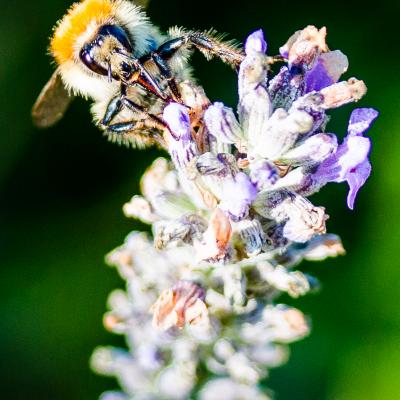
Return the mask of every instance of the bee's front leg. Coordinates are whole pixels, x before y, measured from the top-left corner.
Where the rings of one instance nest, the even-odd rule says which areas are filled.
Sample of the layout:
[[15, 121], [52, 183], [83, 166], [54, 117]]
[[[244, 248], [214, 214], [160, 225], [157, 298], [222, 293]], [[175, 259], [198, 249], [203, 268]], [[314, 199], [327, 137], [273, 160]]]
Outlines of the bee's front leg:
[[[111, 99], [107, 107], [106, 111], [102, 120], [101, 119], [101, 124], [110, 130], [115, 132], [121, 129], [128, 130], [129, 123], [119, 123], [111, 124], [112, 120], [121, 112], [124, 107], [128, 108], [136, 114], [138, 114], [137, 120], [148, 120], [152, 122], [152, 124], [163, 129], [167, 128], [167, 125], [158, 117], [150, 113], [142, 106], [134, 102], [126, 97], [126, 85], [122, 84], [120, 94]], [[121, 128], [121, 126], [125, 126], [125, 128]], [[136, 121], [132, 121], [133, 124]]]
[[108, 127], [113, 119], [117, 116], [122, 109], [123, 108], [123, 104], [122, 99], [120, 95], [113, 97], [112, 99], [109, 103], [106, 110], [105, 114], [100, 123], [104, 126]]
[[156, 51], [146, 54], [140, 58], [140, 63], [145, 64], [150, 61], [154, 62], [154, 63], [158, 69], [161, 78], [166, 81], [170, 90], [172, 96], [172, 100], [179, 103], [183, 104], [183, 102], [178, 83], [177, 82], [167, 61], [175, 54], [178, 49], [175, 45], [175, 41], [169, 41], [159, 47]]
[[113, 97], [107, 106], [104, 116], [101, 120], [101, 125], [108, 127], [111, 123], [112, 120], [120, 113], [123, 108], [124, 104], [123, 105], [123, 100], [125, 97], [127, 88], [125, 84], [121, 84], [120, 92], [117, 96]]
[[[163, 120], [156, 116], [145, 111], [141, 111], [141, 113], [135, 118], [125, 121], [112, 124], [104, 124], [109, 131], [115, 133], [126, 133], [134, 129], [138, 129], [138, 122], [142, 126], [148, 128], [152, 128], [160, 130], [160, 131], [169, 130], [168, 126]], [[137, 110], [136, 106], [142, 108], [141, 106], [135, 105], [134, 109]], [[126, 99], [129, 103], [131, 101]]]
[[121, 143], [130, 144], [141, 147], [149, 145], [156, 144], [161, 147], [165, 148], [166, 146], [163, 133], [167, 128], [163, 122], [156, 117], [154, 118], [148, 118], [136, 116], [131, 119], [113, 124], [106, 125], [106, 135]]
[[[121, 85], [121, 93], [110, 100], [101, 123], [109, 134], [119, 134], [125, 136], [141, 136], [140, 141], [153, 142], [163, 145], [162, 132], [169, 128], [167, 124], [158, 117], [150, 113], [142, 106], [134, 102], [126, 97], [126, 86]], [[117, 115], [121, 112], [124, 106], [134, 112], [131, 119], [115, 123], [111, 123]], [[145, 132], [147, 136], [146, 140], [142, 140]]]
[[169, 88], [173, 97], [174, 101], [183, 104], [183, 102], [180, 90], [178, 84], [175, 79], [172, 73], [171, 69], [169, 65], [163, 57], [162, 54], [156, 53], [152, 53], [152, 58], [154, 62], [157, 66], [160, 72], [161, 77], [166, 80]]

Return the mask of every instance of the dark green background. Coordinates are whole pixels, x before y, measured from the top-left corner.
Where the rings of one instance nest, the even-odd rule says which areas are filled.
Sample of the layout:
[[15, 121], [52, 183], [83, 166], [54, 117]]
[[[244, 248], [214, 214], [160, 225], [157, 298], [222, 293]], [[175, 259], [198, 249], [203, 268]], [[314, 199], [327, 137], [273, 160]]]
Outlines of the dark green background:
[[[2, 398], [23, 399], [95, 399], [104, 389], [117, 387], [116, 382], [95, 376], [89, 369], [88, 360], [93, 348], [101, 344], [120, 343], [120, 339], [105, 332], [101, 323], [107, 294], [122, 283], [115, 272], [104, 265], [103, 255], [119, 244], [130, 230], [141, 228], [135, 221], [123, 218], [121, 205], [138, 191], [138, 180], [144, 169], [158, 153], [154, 150], [138, 152], [108, 143], [91, 123], [88, 104], [82, 100], [76, 100], [58, 127], [45, 131], [38, 131], [32, 127], [29, 113], [36, 96], [52, 71], [46, 49], [52, 26], [70, 4], [66, 0], [37, 0], [33, 2], [3, 2], [0, 17], [0, 194], [1, 208], [0, 369]], [[399, 61], [398, 28], [399, 11], [398, 1], [362, 2], [217, 1], [203, 0], [198, 2], [153, 0], [149, 12], [154, 22], [164, 29], [172, 25], [201, 28], [215, 27], [241, 40], [255, 28], [264, 27], [272, 55], [295, 30], [310, 24], [328, 27], [328, 43], [332, 49], [340, 48], [350, 58], [350, 69], [347, 75], [364, 79], [370, 91], [360, 105], [377, 107], [382, 114], [370, 133], [374, 142], [372, 154], [373, 173], [357, 200], [355, 212], [348, 211], [345, 204], [346, 186], [332, 184], [312, 199], [316, 205], [326, 205], [329, 215], [328, 230], [341, 235], [348, 253], [345, 257], [320, 263], [303, 265], [303, 269], [316, 275], [323, 282], [323, 290], [318, 294], [293, 302], [314, 319], [312, 336], [293, 346], [289, 364], [272, 372], [269, 384], [277, 393], [277, 399], [388, 400], [400, 398], [400, 260], [400, 202]], [[234, 73], [218, 62], [207, 63], [197, 55], [194, 62], [197, 77], [203, 82], [211, 99], [221, 99], [233, 106], [237, 100]], [[330, 130], [343, 136], [352, 106], [335, 111]]]

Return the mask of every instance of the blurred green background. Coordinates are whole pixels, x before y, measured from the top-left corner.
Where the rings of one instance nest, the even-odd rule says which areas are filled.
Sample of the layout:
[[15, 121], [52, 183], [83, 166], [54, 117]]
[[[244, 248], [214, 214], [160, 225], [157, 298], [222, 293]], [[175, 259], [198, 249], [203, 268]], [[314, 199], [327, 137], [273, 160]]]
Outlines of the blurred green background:
[[[46, 50], [52, 26], [71, 3], [64, 0], [37, 0], [33, 2], [2, 2], [0, 18], [0, 192], [1, 209], [0, 372], [2, 398], [25, 399], [95, 399], [104, 389], [117, 387], [116, 382], [94, 375], [89, 369], [88, 360], [94, 347], [101, 344], [121, 344], [121, 339], [105, 332], [101, 322], [108, 292], [122, 284], [115, 271], [104, 265], [104, 254], [118, 245], [130, 230], [141, 228], [135, 221], [124, 218], [120, 207], [138, 190], [138, 180], [145, 168], [157, 154], [156, 150], [134, 151], [107, 142], [92, 124], [87, 101], [76, 100], [59, 125], [47, 131], [39, 131], [31, 126], [30, 107], [53, 70]], [[309, 24], [328, 27], [328, 43], [332, 49], [341, 49], [351, 59], [348, 75], [364, 79], [370, 91], [359, 105], [376, 107], [382, 113], [370, 133], [374, 143], [372, 154], [373, 173], [357, 200], [355, 212], [348, 211], [345, 204], [346, 186], [332, 184], [312, 199], [316, 205], [326, 205], [329, 215], [328, 230], [341, 235], [348, 254], [341, 258], [313, 264], [303, 264], [302, 269], [316, 275], [324, 285], [319, 294], [291, 302], [313, 317], [313, 332], [309, 338], [292, 346], [290, 364], [271, 372], [269, 386], [277, 392], [277, 399], [391, 400], [400, 398], [400, 253], [400, 201], [399, 54], [398, 35], [399, 1], [364, 2], [288, 2], [205, 0], [199, 2], [152, 0], [149, 13], [154, 23], [165, 29], [172, 25], [201, 28], [215, 27], [242, 41], [251, 30], [262, 27], [269, 42], [270, 54], [274, 54], [293, 32]], [[193, 62], [197, 76], [204, 85], [210, 98], [234, 105], [236, 101], [234, 73], [216, 61], [208, 63], [196, 54]], [[329, 129], [343, 136], [352, 107], [335, 110]]]

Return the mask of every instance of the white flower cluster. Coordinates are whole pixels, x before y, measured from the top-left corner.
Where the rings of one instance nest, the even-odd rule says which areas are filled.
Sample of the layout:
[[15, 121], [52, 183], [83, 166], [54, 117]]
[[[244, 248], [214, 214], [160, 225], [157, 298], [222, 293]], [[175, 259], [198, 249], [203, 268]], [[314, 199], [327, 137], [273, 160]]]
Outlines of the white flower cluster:
[[[117, 377], [123, 391], [103, 393], [102, 400], [155, 399], [190, 399], [210, 400], [269, 399], [270, 394], [261, 389], [260, 383], [268, 374], [268, 370], [285, 362], [288, 356], [287, 344], [309, 335], [309, 324], [303, 312], [276, 302], [283, 292], [294, 298], [304, 295], [318, 286], [316, 279], [294, 268], [303, 260], [319, 260], [345, 253], [337, 235], [326, 234], [325, 223], [327, 216], [323, 207], [315, 207], [306, 197], [330, 181], [349, 181], [352, 207], [357, 190], [368, 176], [357, 179], [347, 175], [365, 171], [369, 147], [362, 135], [376, 116], [371, 109], [362, 109], [352, 116], [349, 127], [349, 140], [339, 147], [335, 135], [323, 132], [327, 121], [326, 110], [358, 99], [366, 90], [362, 81], [336, 82], [347, 67], [347, 58], [339, 51], [329, 52], [325, 42], [325, 30], [308, 27], [293, 36], [280, 50], [287, 64], [273, 80], [268, 79], [270, 57], [265, 56], [266, 44], [260, 30], [250, 35], [245, 45], [246, 56], [240, 67], [238, 120], [233, 111], [220, 103], [210, 104], [202, 89], [186, 82], [181, 85], [187, 107], [173, 103], [165, 108], [163, 118], [170, 128], [164, 135], [172, 161], [162, 158], [156, 159], [141, 179], [142, 196], [135, 195], [124, 207], [125, 214], [152, 225], [152, 235], [134, 232], [127, 237], [124, 244], [108, 255], [107, 262], [115, 266], [126, 283], [126, 291], [117, 290], [110, 295], [104, 325], [111, 331], [125, 336], [129, 350], [106, 347], [99, 348], [93, 353], [92, 366], [98, 373]], [[366, 145], [361, 155], [350, 145], [350, 138]]]

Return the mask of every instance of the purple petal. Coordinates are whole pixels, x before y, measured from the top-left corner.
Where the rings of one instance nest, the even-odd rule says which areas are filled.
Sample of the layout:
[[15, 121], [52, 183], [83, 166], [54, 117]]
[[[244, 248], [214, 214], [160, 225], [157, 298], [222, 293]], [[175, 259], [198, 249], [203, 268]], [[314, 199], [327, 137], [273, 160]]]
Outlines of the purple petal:
[[339, 147], [335, 154], [330, 157], [320, 164], [317, 170], [313, 175], [313, 180], [316, 187], [321, 187], [328, 182], [342, 182], [347, 181], [350, 188], [347, 200], [348, 207], [353, 210], [356, 194], [369, 176], [371, 171], [371, 166], [369, 162], [368, 157], [371, 145], [370, 139], [362, 136], [352, 136], [348, 135]]
[[204, 115], [204, 120], [211, 135], [212, 135], [223, 143], [231, 144], [236, 142], [240, 140], [241, 134], [241, 129], [232, 109], [225, 107], [223, 103], [217, 102], [209, 106]]
[[220, 207], [229, 214], [232, 220], [237, 221], [242, 219], [247, 216], [249, 207], [257, 195], [257, 190], [245, 173], [240, 172], [232, 179], [228, 179], [223, 182], [223, 194]]
[[325, 133], [318, 133], [303, 141], [297, 146], [293, 148], [283, 155], [280, 161], [293, 166], [309, 166], [318, 164], [329, 157], [336, 152], [338, 145], [336, 135]]
[[358, 108], [352, 111], [350, 118], [348, 128], [348, 136], [362, 136], [370, 127], [374, 120], [378, 117], [379, 113], [378, 111], [372, 108]]
[[348, 59], [341, 51], [337, 50], [321, 54], [317, 59], [311, 70], [307, 72], [305, 76], [306, 86], [306, 92], [318, 91], [338, 81], [340, 77], [348, 68]]
[[318, 60], [311, 71], [305, 75], [306, 88], [305, 92], [307, 93], [313, 91], [318, 91], [325, 87], [329, 86], [334, 83], [333, 79], [329, 75], [323, 63]]
[[163, 114], [164, 121], [168, 124], [170, 129], [176, 140], [183, 139], [187, 139], [191, 137], [191, 129], [190, 120], [187, 108], [177, 103], [171, 103], [165, 107]]
[[341, 182], [347, 179], [347, 173], [354, 168], [359, 164], [363, 163], [367, 159], [368, 155], [371, 145], [370, 139], [362, 137], [349, 137], [339, 148], [336, 154], [337, 163], [340, 167], [341, 171], [339, 176], [336, 182]]
[[347, 204], [350, 209], [353, 210], [354, 206], [355, 199], [358, 191], [368, 178], [371, 172], [371, 165], [367, 158], [363, 162], [354, 168], [348, 171], [346, 178], [349, 186], [349, 192], [347, 198]]
[[258, 160], [250, 164], [250, 175], [252, 182], [256, 185], [259, 190], [262, 190], [270, 188], [278, 181], [279, 177], [279, 173], [277, 168], [271, 163], [266, 160]]
[[164, 110], [163, 115], [164, 121], [168, 124], [171, 131], [172, 137], [168, 142], [168, 149], [171, 155], [171, 157], [175, 165], [178, 169], [182, 168], [190, 162], [198, 153], [197, 146], [192, 137], [191, 130], [191, 125], [188, 110], [186, 107], [177, 103], [170, 103]]
[[265, 56], [261, 53], [256, 52], [246, 56], [240, 66], [238, 77], [239, 102], [238, 109], [239, 120], [241, 124], [243, 133], [248, 140], [251, 141], [259, 136], [263, 131], [270, 115], [272, 111], [271, 103], [268, 91], [265, 85], [267, 78], [267, 66], [265, 63]]
[[336, 153], [321, 163], [314, 175], [322, 180], [326, 182], [335, 182], [339, 183], [347, 180], [347, 176], [348, 172], [367, 159], [370, 148], [370, 141], [368, 138], [360, 137], [351, 137], [339, 146]]
[[259, 29], [249, 35], [245, 43], [245, 51], [246, 55], [252, 54], [256, 52], [257, 53], [266, 53], [267, 49], [267, 44], [264, 38], [263, 30]]

